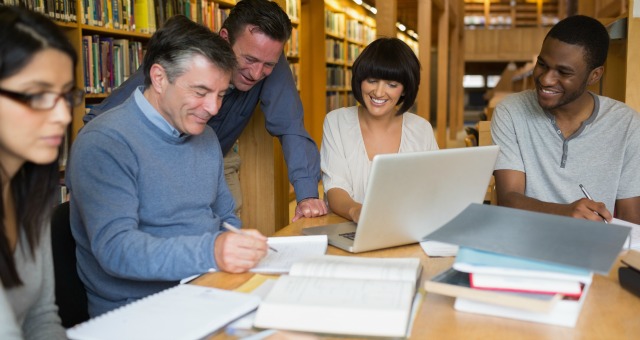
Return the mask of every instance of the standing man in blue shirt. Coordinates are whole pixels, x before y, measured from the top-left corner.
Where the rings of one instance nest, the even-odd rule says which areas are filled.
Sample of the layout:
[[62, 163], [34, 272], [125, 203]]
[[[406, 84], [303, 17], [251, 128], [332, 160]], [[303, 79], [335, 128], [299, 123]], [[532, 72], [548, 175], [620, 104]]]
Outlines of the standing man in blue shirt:
[[[231, 81], [231, 89], [225, 94], [219, 113], [209, 120], [208, 124], [212, 127], [219, 139], [225, 162], [225, 177], [236, 202], [237, 212], [241, 208], [242, 202], [239, 187], [238, 170], [240, 162], [239, 156], [233, 146], [248, 123], [259, 101], [265, 116], [266, 128], [270, 134], [279, 138], [288, 169], [289, 179], [295, 189], [297, 204], [293, 221], [303, 217], [313, 217], [325, 215], [328, 211], [324, 202], [318, 198], [318, 182], [320, 178], [320, 161], [317, 146], [304, 128], [303, 119], [303, 108], [290, 70], [283, 54], [284, 45], [290, 36], [292, 28], [290, 20], [287, 15], [276, 3], [266, 0], [242, 0], [237, 3], [223, 24], [220, 35], [230, 43], [238, 61], [238, 68], [234, 71]], [[84, 118], [85, 124], [96, 116], [124, 102], [137, 87], [143, 84], [142, 66], [129, 80], [124, 83], [99, 105], [93, 108]]]

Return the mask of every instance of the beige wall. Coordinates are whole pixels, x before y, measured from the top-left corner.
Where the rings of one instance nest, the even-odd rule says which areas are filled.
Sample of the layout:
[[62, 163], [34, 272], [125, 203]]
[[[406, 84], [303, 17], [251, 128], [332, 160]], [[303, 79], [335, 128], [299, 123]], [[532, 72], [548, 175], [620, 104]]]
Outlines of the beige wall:
[[485, 30], [481, 29], [477, 30], [465, 30], [465, 34], [464, 55], [465, 61], [485, 61], [489, 62], [502, 61], [531, 61], [534, 56], [538, 54], [544, 38], [550, 28], [518, 28], [514, 29], [502, 30], [497, 29]]

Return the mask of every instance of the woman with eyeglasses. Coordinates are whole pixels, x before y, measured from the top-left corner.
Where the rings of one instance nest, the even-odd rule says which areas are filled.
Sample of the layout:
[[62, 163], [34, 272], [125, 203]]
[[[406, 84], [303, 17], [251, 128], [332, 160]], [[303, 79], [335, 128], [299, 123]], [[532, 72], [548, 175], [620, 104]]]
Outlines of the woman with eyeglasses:
[[71, 108], [82, 101], [83, 93], [75, 88], [74, 71], [77, 57], [72, 46], [55, 24], [42, 15], [19, 8], [0, 6], [0, 176], [2, 193], [0, 199], [0, 277], [2, 284], [0, 291], [0, 339], [66, 339], [64, 329], [61, 325], [54, 299], [54, 282], [49, 221], [51, 211], [55, 203], [55, 192], [59, 179], [58, 157], [67, 127], [71, 120]]

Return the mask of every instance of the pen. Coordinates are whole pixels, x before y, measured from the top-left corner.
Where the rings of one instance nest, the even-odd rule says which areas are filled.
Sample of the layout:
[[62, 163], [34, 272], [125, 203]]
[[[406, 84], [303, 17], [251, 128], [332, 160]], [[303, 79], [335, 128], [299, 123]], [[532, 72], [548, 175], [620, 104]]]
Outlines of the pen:
[[[586, 198], [593, 201], [593, 199], [586, 189], [582, 184], [579, 184], [579, 186]], [[604, 223], [608, 224], [607, 220], [598, 213], [599, 212], [594, 211], [597, 215], [601, 217]]]
[[[241, 230], [233, 226], [226, 222], [223, 222], [222, 225], [224, 228], [234, 233], [239, 234], [244, 234]], [[276, 249], [270, 246], [268, 246], [269, 249], [275, 252], [279, 252]]]

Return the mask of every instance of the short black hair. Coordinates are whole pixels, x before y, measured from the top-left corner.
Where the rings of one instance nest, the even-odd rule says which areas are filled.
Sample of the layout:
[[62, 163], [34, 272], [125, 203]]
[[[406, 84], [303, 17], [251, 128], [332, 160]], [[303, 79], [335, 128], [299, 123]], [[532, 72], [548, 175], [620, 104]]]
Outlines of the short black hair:
[[598, 67], [603, 66], [606, 60], [609, 46], [609, 35], [604, 25], [594, 18], [582, 15], [576, 15], [565, 18], [552, 27], [545, 38], [553, 38], [568, 44], [580, 46], [584, 48], [585, 52], [584, 58], [590, 71]]
[[414, 103], [416, 98], [420, 82], [420, 62], [411, 48], [401, 40], [396, 38], [379, 38], [368, 45], [362, 52], [355, 61], [352, 68], [352, 82], [351, 84], [354, 97], [361, 105], [364, 105], [361, 88], [361, 82], [369, 78], [397, 81], [403, 85], [404, 89], [404, 94], [397, 103], [402, 105], [396, 114], [399, 115], [408, 111]]
[[272, 39], [284, 43], [291, 37], [292, 25], [288, 16], [276, 2], [267, 0], [241, 0], [232, 8], [228, 17], [223, 23], [222, 28], [227, 30], [230, 44], [233, 45], [236, 38], [240, 35], [247, 25], [256, 26], [257, 30], [263, 33]]

